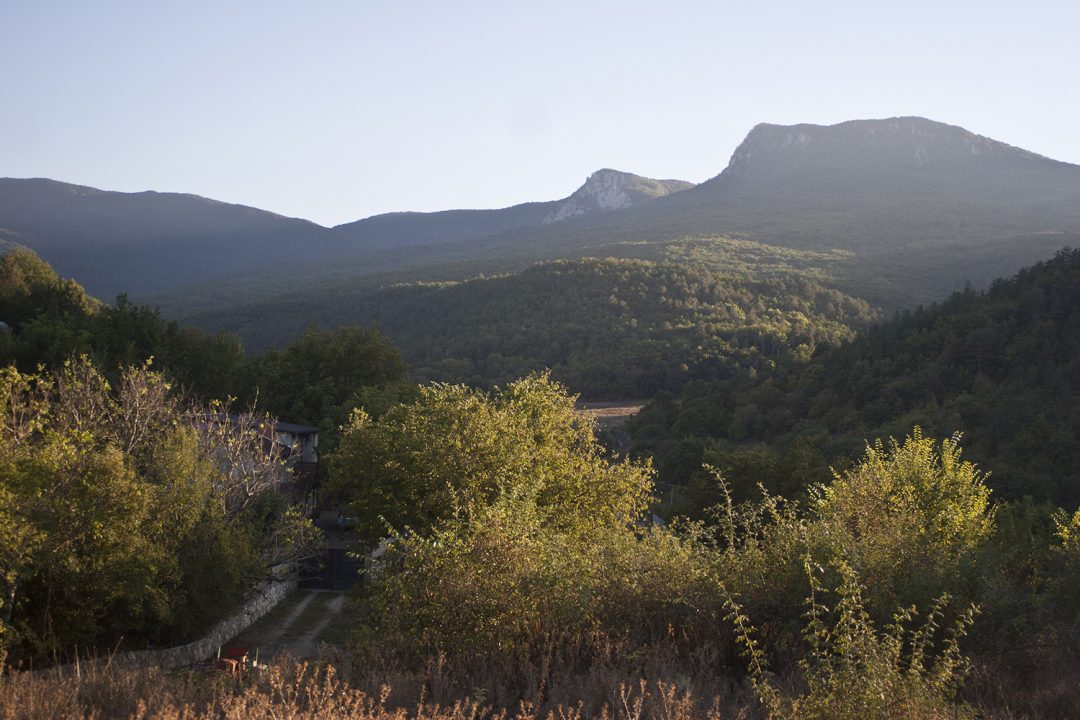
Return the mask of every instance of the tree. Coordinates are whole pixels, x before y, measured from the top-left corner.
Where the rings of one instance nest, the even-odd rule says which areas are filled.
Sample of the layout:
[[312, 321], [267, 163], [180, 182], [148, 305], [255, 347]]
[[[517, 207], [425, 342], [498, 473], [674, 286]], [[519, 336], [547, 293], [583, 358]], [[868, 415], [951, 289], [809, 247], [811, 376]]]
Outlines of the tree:
[[249, 425], [210, 432], [204, 411], [184, 412], [165, 378], [145, 365], [122, 370], [115, 389], [86, 357], [73, 359], [51, 374], [24, 374], [10, 367], [0, 371], [0, 593], [1, 640], [20, 660], [63, 657], [76, 646], [85, 651], [115, 645], [122, 637], [137, 644], [183, 639], [229, 610], [267, 565], [307, 552], [319, 541], [310, 522], [274, 500], [274, 483], [266, 482], [267, 467], [284, 470]]
[[545, 374], [530, 376], [488, 393], [451, 384], [423, 387], [417, 400], [389, 411], [377, 421], [357, 411], [331, 464], [335, 490], [347, 501], [368, 540], [391, 534], [388, 551], [372, 574], [370, 627], [378, 643], [401, 641], [412, 650], [512, 654], [534, 650], [552, 639], [575, 641], [604, 634], [637, 642], [664, 637], [672, 628], [716, 620], [700, 609], [715, 604], [715, 584], [710, 581], [705, 556], [694, 542], [664, 528], [651, 528], [640, 523], [653, 489], [650, 464], [609, 457], [596, 438], [593, 421], [574, 412], [574, 398]]
[[373, 388], [393, 396], [406, 394], [398, 388], [405, 375], [406, 366], [397, 349], [377, 330], [354, 326], [322, 331], [312, 325], [302, 337], [279, 351], [269, 351], [254, 360], [251, 370], [251, 388], [248, 399], [284, 420], [318, 426], [320, 430], [320, 446], [324, 454], [332, 452], [337, 442], [338, 429], [348, 420], [350, 411], [366, 401], [384, 405], [380, 398], [373, 398]]
[[917, 427], [902, 443], [891, 438], [887, 449], [880, 440], [867, 447], [863, 459], [848, 471], [836, 473], [832, 484], [816, 488], [813, 509], [822, 538], [838, 558], [850, 564], [885, 609], [915, 603], [925, 607], [930, 599], [947, 590], [958, 591], [965, 572], [972, 568], [974, 555], [993, 531], [995, 511], [989, 506], [990, 490], [985, 484], [985, 476], [972, 463], [962, 460], [958, 434], [937, 444]]
[[344, 431], [339, 451], [331, 458], [332, 490], [359, 519], [361, 533], [371, 541], [385, 535], [388, 528], [424, 532], [446, 518], [468, 515], [504, 496], [535, 502], [544, 524], [562, 525], [585, 522], [601, 525], [627, 523], [644, 512], [651, 488], [651, 465], [625, 460], [609, 464], [591, 421], [574, 413], [574, 400], [562, 386], [543, 374], [533, 375], [488, 394], [459, 385], [433, 385], [421, 388], [418, 400], [393, 408], [376, 421], [362, 410], [355, 411]]

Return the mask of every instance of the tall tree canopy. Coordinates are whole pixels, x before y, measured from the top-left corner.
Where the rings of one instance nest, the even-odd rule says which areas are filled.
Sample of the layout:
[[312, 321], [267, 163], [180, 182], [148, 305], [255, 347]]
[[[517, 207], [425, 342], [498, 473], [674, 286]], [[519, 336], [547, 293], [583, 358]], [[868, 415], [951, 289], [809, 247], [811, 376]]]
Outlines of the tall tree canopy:
[[611, 464], [591, 422], [574, 413], [574, 398], [546, 375], [534, 375], [487, 394], [461, 385], [434, 385], [423, 387], [417, 400], [394, 407], [377, 421], [359, 409], [345, 428], [339, 451], [332, 459], [333, 491], [345, 501], [359, 520], [362, 534], [373, 539], [383, 536], [389, 528], [422, 532], [447, 518], [467, 516], [503, 497], [533, 502], [546, 523], [584, 522], [606, 525], [630, 522], [645, 510], [651, 489], [650, 465], [625, 460]]
[[114, 386], [85, 358], [70, 360], [52, 374], [24, 374], [11, 367], [0, 370], [0, 534], [0, 642], [21, 659], [63, 658], [77, 646], [84, 652], [115, 645], [122, 638], [132, 644], [172, 641], [191, 636], [239, 602], [267, 564], [288, 558], [290, 552], [304, 553], [317, 538], [311, 525], [289, 513], [275, 491], [278, 482], [264, 482], [251, 474], [274, 471], [256, 427], [224, 419], [208, 424], [205, 412], [185, 410], [161, 375], [143, 367], [127, 368]]

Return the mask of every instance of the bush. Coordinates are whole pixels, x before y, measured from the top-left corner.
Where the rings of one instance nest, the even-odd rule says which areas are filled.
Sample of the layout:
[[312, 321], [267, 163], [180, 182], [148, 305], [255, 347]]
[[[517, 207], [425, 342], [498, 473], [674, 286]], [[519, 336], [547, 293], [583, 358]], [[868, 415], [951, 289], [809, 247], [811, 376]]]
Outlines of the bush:
[[434, 385], [421, 388], [419, 399], [390, 409], [378, 421], [358, 409], [344, 430], [339, 450], [330, 458], [333, 481], [329, 490], [349, 506], [349, 513], [358, 517], [359, 530], [369, 541], [376, 541], [392, 529], [400, 533], [407, 529], [424, 534], [443, 520], [470, 515], [498, 500], [511, 497], [532, 505], [544, 524], [623, 524], [636, 520], [646, 510], [652, 485], [649, 463], [608, 460], [605, 449], [597, 440], [593, 422], [574, 413], [574, 398], [545, 374], [534, 375], [488, 394], [459, 385]]
[[374, 581], [370, 601], [378, 639], [395, 638], [419, 653], [444, 652], [451, 654], [525, 656], [551, 641], [579, 641], [594, 635], [636, 644], [661, 639], [674, 628], [707, 636], [718, 619], [721, 602], [709, 557], [684, 536], [659, 527], [639, 531], [630, 526], [599, 526], [585, 531], [564, 529], [543, 524], [542, 516], [526, 502], [499, 501], [471, 516], [444, 523], [429, 534], [398, 538]]
[[124, 369], [114, 389], [85, 357], [70, 361], [52, 375], [25, 375], [10, 367], [0, 372], [0, 468], [0, 640], [17, 661], [65, 658], [76, 646], [85, 653], [124, 641], [130, 646], [176, 641], [202, 629], [239, 601], [266, 564], [312, 544], [314, 527], [305, 518], [279, 511], [273, 518], [253, 517], [256, 498], [268, 496], [284, 472], [279, 459], [268, 458], [262, 437], [249, 426], [206, 422], [206, 413], [182, 411], [164, 378], [146, 366]]
[[1075, 629], [1080, 623], [1080, 510], [1070, 514], [1060, 510], [1053, 517], [1056, 529], [1056, 535], [1061, 544], [1054, 549], [1058, 567], [1058, 573], [1050, 587], [1051, 601], [1060, 618], [1067, 621]]
[[837, 569], [843, 580], [837, 590], [838, 600], [831, 609], [820, 601], [825, 590], [815, 576], [821, 571], [807, 559], [806, 570], [811, 589], [803, 634], [810, 651], [799, 661], [801, 686], [796, 689], [781, 688], [767, 671], [766, 659], [748, 618], [737, 604], [729, 601], [729, 614], [750, 662], [751, 678], [758, 696], [771, 718], [782, 720], [926, 720], [974, 717], [971, 708], [954, 702], [967, 669], [967, 661], [960, 653], [959, 642], [972, 624], [977, 609], [973, 606], [964, 611], [946, 633], [940, 633], [940, 623], [949, 598], [944, 594], [932, 606], [920, 627], [909, 631], [907, 627], [916, 617], [915, 607], [896, 611], [890, 624], [881, 633], [870, 618], [856, 572], [842, 563]]
[[924, 605], [945, 590], [970, 597], [977, 592], [973, 575], [977, 568], [976, 553], [993, 532], [995, 511], [989, 504], [990, 490], [984, 483], [985, 477], [971, 462], [962, 461], [958, 434], [941, 442], [940, 449], [916, 427], [902, 444], [891, 438], [887, 450], [880, 440], [867, 447], [864, 458], [852, 468], [836, 475], [832, 484], [817, 489], [812, 507], [815, 531], [831, 555], [851, 565], [869, 589], [875, 607], [881, 610], [914, 603]]
[[542, 374], [516, 382], [489, 395], [459, 386], [438, 385], [422, 389], [419, 400], [388, 412], [378, 422], [358, 413], [334, 459], [339, 492], [349, 494], [369, 536], [376, 534], [380, 514], [396, 529], [389, 554], [373, 578], [371, 614], [378, 639], [396, 638], [414, 651], [522, 655], [554, 639], [580, 639], [594, 635], [644, 642], [708, 617], [715, 623], [720, 608], [710, 555], [691, 535], [647, 526], [644, 513], [653, 482], [649, 464], [608, 458], [591, 421], [574, 413], [573, 398]]

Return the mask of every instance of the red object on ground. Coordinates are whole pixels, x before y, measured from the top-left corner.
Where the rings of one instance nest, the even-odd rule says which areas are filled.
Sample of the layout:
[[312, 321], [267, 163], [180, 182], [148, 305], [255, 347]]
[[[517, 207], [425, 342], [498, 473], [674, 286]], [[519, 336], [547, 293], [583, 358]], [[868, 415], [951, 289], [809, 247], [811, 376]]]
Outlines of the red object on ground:
[[214, 669], [222, 671], [232, 675], [238, 675], [243, 666], [239, 660], [230, 658], [218, 658], [214, 664]]

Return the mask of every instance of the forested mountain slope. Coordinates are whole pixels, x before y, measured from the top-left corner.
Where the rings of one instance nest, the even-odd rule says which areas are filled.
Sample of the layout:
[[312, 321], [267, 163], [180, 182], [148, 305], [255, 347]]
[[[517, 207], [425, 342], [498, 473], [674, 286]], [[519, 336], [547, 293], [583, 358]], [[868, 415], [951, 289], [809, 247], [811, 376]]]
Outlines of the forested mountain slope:
[[596, 216], [560, 233], [566, 242], [588, 238], [589, 229], [625, 224], [624, 230], [651, 237], [692, 235], [707, 232], [750, 232], [759, 241], [805, 248], [877, 249], [959, 243], [980, 246], [985, 240], [1039, 231], [1080, 228], [1080, 166], [1055, 161], [943, 123], [915, 117], [880, 120], [857, 120], [831, 126], [758, 124], [735, 150], [724, 172], [691, 190], [620, 216]]
[[[107, 298], [124, 288], [162, 308], [165, 315], [206, 329], [236, 331], [251, 349], [293, 340], [311, 320], [330, 326], [391, 317], [397, 310], [373, 308], [387, 297], [403, 303], [405, 291], [390, 286], [522, 271], [535, 262], [553, 258], [618, 257], [680, 263], [726, 274], [731, 257], [744, 265], [737, 273], [758, 279], [772, 276], [738, 256], [775, 257], [794, 252], [797, 267], [814, 280], [890, 310], [938, 299], [969, 281], [978, 287], [1050, 255], [1060, 247], [1080, 244], [1080, 167], [1051, 160], [957, 128], [919, 118], [854, 121], [829, 127], [760, 125], [751, 132], [719, 175], [695, 188], [603, 169], [565, 200], [502, 209], [388, 214], [329, 229], [265, 212], [191, 196], [153, 193], [111, 193], [41, 180], [0, 180], [0, 238], [39, 249], [61, 272], [83, 283], [92, 294]], [[430, 313], [456, 313], [453, 303], [467, 298], [450, 292]], [[460, 369], [452, 377], [504, 377], [504, 371]], [[413, 331], [404, 327], [396, 339], [408, 346]], [[468, 358], [473, 367], [486, 363], [486, 356]], [[433, 365], [414, 352], [423, 368]], [[421, 328], [428, 317], [411, 321]], [[488, 354], [508, 356], [495, 347]]]
[[640, 448], [656, 451], [669, 481], [685, 482], [703, 459], [722, 465], [751, 483], [770, 474], [770, 451], [812, 445], [838, 461], [857, 454], [867, 439], [902, 434], [917, 424], [940, 436], [963, 430], [970, 458], [993, 470], [990, 484], [1007, 497], [1031, 496], [1073, 506], [1080, 502], [1080, 453], [1075, 442], [1080, 432], [1080, 297], [1080, 251], [1070, 250], [1021, 272], [1014, 278], [995, 282], [984, 292], [965, 289], [938, 305], [899, 314], [851, 343], [825, 352], [806, 365], [787, 364], [751, 380], [740, 377], [712, 383], [691, 383], [676, 397], [664, 396], [645, 408], [633, 427]]
[[57, 370], [69, 359], [85, 355], [115, 383], [121, 368], [141, 366], [152, 357], [154, 370], [165, 373], [176, 385], [194, 397], [205, 398], [235, 396], [245, 379], [243, 369], [247, 361], [237, 339], [221, 333], [209, 334], [163, 319], [158, 311], [132, 303], [123, 295], [111, 306], [92, 297], [74, 280], [62, 278], [45, 262], [26, 248], [17, 248], [0, 257], [0, 320], [6, 325], [0, 335], [0, 365], [12, 365], [29, 374], [41, 367]]
[[[353, 292], [324, 305], [249, 306], [248, 314], [222, 318], [230, 331], [266, 328], [290, 336], [301, 331], [305, 322], [376, 324], [401, 350], [419, 378], [487, 385], [506, 382], [537, 369], [553, 368], [555, 377], [591, 397], [646, 397], [661, 389], [676, 389], [689, 379], [726, 377], [785, 357], [808, 356], [818, 344], [843, 342], [876, 316], [868, 304], [790, 272], [773, 278], [754, 278], [664, 262], [606, 259], [545, 262], [517, 274], [442, 284], [410, 284]], [[262, 321], [267, 313], [277, 320], [272, 327]]]
[[[246, 207], [172, 193], [115, 193], [46, 180], [0, 179], [0, 239], [27, 246], [96, 295], [110, 298], [121, 292], [182, 308], [190, 297], [211, 297], [219, 306], [269, 298], [293, 288], [347, 281], [370, 282], [373, 275], [392, 272], [407, 280], [460, 278], [481, 273], [517, 271], [538, 260], [591, 255], [633, 255], [637, 243], [660, 243], [690, 237], [738, 234], [756, 242], [819, 251], [852, 251], [857, 262], [839, 278], [845, 290], [893, 308], [942, 297], [965, 280], [977, 282], [1010, 273], [1075, 242], [1080, 226], [1080, 167], [1056, 161], [947, 125], [920, 118], [852, 121], [835, 125], [757, 125], [736, 149], [723, 172], [695, 188], [681, 181], [659, 181], [611, 170], [599, 170], [568, 198], [495, 210], [452, 210], [435, 213], [390, 213], [331, 228]], [[971, 254], [985, 266], [967, 274]], [[233, 288], [251, 278], [242, 294]]]
[[718, 176], [692, 189], [615, 213], [588, 216], [556, 228], [534, 228], [478, 240], [470, 247], [463, 243], [457, 255], [559, 257], [578, 248], [720, 234], [742, 234], [757, 242], [818, 251], [841, 249], [855, 252], [856, 264], [843, 279], [845, 289], [895, 308], [935, 300], [953, 290], [958, 270], [969, 256], [985, 256], [989, 271], [972, 281], [1011, 274], [1024, 265], [1046, 258], [1063, 245], [1073, 243], [1080, 228], [1080, 166], [1055, 161], [952, 126], [920, 118], [853, 121], [832, 126], [797, 125], [793, 126], [760, 125], [753, 129]]

